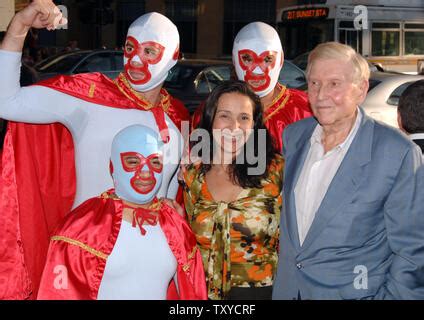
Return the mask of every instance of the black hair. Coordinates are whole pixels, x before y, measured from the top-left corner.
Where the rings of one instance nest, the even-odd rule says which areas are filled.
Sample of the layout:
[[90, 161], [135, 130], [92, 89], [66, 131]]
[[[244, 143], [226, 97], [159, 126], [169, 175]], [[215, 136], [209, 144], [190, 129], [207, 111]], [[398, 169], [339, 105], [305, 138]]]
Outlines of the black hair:
[[[209, 134], [210, 146], [213, 146], [213, 124], [216, 114], [219, 100], [222, 95], [229, 93], [237, 93], [249, 98], [252, 103], [253, 109], [253, 119], [254, 123], [253, 130], [248, 140], [243, 146], [241, 151], [232, 162], [229, 166], [230, 170], [230, 175], [233, 182], [244, 188], [262, 188], [261, 179], [268, 177], [269, 165], [278, 153], [271, 136], [265, 126], [263, 120], [263, 107], [260, 99], [249, 87], [245, 82], [237, 80], [232, 81], [226, 81], [214, 88], [206, 101], [202, 116], [197, 128], [206, 130]], [[257, 167], [259, 163], [248, 163], [248, 161], [240, 161], [240, 159], [246, 159], [247, 151], [247, 147], [254, 146], [254, 150], [249, 150], [249, 154], [251, 154], [258, 159], [259, 151], [259, 135], [260, 129], [264, 130], [266, 139], [265, 152], [266, 165], [263, 173], [258, 175], [249, 174], [249, 168], [253, 169]], [[202, 174], [206, 174], [211, 168], [213, 154], [211, 151], [209, 164], [202, 163], [200, 170]], [[191, 144], [194, 146], [199, 142]]]
[[406, 90], [402, 94], [399, 100], [398, 109], [399, 114], [401, 119], [402, 126], [405, 131], [410, 134], [419, 133], [424, 133], [424, 80], [419, 80], [408, 86]]

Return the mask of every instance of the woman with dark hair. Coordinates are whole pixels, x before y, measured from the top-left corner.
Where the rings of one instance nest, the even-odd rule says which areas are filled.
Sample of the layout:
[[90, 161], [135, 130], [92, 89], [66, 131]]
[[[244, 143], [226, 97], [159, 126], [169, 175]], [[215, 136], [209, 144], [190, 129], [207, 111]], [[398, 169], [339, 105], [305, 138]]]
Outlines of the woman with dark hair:
[[[184, 171], [184, 201], [189, 222], [196, 236], [198, 245], [202, 255], [206, 276], [209, 299], [271, 299], [273, 278], [277, 260], [280, 210], [282, 202], [281, 194], [284, 160], [277, 152], [263, 122], [261, 101], [243, 81], [230, 81], [217, 86], [207, 99], [203, 115], [197, 130], [202, 129], [207, 131], [210, 139], [206, 145], [210, 143], [214, 147], [212, 152], [200, 154], [201, 161], [189, 165]], [[193, 151], [197, 144], [205, 142], [201, 140], [191, 146]]]

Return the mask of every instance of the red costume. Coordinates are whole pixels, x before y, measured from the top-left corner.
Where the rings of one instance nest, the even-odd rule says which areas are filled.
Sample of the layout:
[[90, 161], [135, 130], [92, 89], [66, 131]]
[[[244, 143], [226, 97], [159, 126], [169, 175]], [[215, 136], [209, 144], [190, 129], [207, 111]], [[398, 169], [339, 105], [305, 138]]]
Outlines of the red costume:
[[[107, 259], [114, 247], [122, 223], [123, 202], [114, 193], [112, 189], [98, 197], [90, 199], [85, 202], [68, 215], [51, 238], [47, 261], [38, 293], [38, 299], [96, 299], [105, 268]], [[167, 239], [169, 245], [178, 263], [177, 269], [178, 295], [176, 295], [175, 287], [171, 284], [168, 293], [168, 299], [207, 299], [206, 287], [201, 255], [196, 246], [196, 239], [187, 222], [172, 208], [159, 201], [156, 209], [159, 213], [159, 223]], [[67, 289], [54, 285], [57, 275], [54, 271], [56, 266], [66, 265], [67, 271]]]
[[[0, 299], [28, 299], [35, 298], [44, 264], [50, 235], [61, 219], [71, 210], [75, 192], [75, 169], [73, 141], [69, 132], [62, 124], [37, 125], [9, 122], [2, 155], [2, 170], [0, 180], [0, 211], [2, 215], [0, 223]], [[163, 88], [161, 92], [161, 100], [158, 106], [153, 107], [144, 97], [131, 88], [122, 74], [115, 82], [98, 73], [71, 76], [60, 76], [37, 84], [54, 89], [83, 100], [107, 107], [147, 110], [153, 112], [159, 128], [165, 130], [164, 111], [170, 118], [181, 130], [181, 122], [190, 120], [188, 112], [180, 101], [171, 97]], [[166, 136], [161, 137], [166, 140]]]
[[[263, 118], [266, 126], [274, 140], [277, 148], [281, 151], [282, 149], [282, 135], [285, 127], [294, 122], [313, 115], [309, 105], [308, 99], [306, 93], [295, 89], [289, 89], [277, 83], [276, 89], [279, 93], [270, 106], [266, 110], [263, 115]], [[193, 115], [192, 120], [192, 129], [196, 128], [200, 121], [204, 106], [202, 103], [197, 109]]]

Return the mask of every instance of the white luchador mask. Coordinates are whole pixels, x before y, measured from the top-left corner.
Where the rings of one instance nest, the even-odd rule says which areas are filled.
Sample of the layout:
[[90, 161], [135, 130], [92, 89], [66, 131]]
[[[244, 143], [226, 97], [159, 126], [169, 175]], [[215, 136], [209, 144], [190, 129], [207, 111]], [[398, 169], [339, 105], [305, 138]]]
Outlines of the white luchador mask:
[[244, 81], [249, 84], [251, 88], [259, 97], [263, 97], [272, 91], [278, 82], [279, 74], [283, 65], [284, 55], [280, 39], [275, 29], [267, 24], [260, 22], [253, 22], [242, 28], [237, 35], [234, 41], [232, 54], [233, 62], [239, 80]]
[[132, 23], [128, 30], [124, 51], [124, 69], [125, 75], [131, 85], [135, 90], [143, 92], [153, 89], [165, 81], [169, 71], [177, 62], [179, 54], [179, 34], [175, 25], [166, 17], [158, 13], [154, 12], [143, 15]]

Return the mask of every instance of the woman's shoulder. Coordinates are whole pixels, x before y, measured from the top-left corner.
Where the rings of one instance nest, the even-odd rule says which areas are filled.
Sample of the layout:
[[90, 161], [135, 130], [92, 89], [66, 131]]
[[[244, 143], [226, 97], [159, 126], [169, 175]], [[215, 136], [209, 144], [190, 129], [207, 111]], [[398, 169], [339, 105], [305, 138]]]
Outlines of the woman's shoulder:
[[193, 182], [198, 180], [198, 176], [199, 176], [201, 172], [201, 168], [202, 164], [199, 162], [195, 162], [197, 163], [192, 163], [186, 166], [184, 172], [184, 180], [185, 184], [189, 187], [193, 184]]

